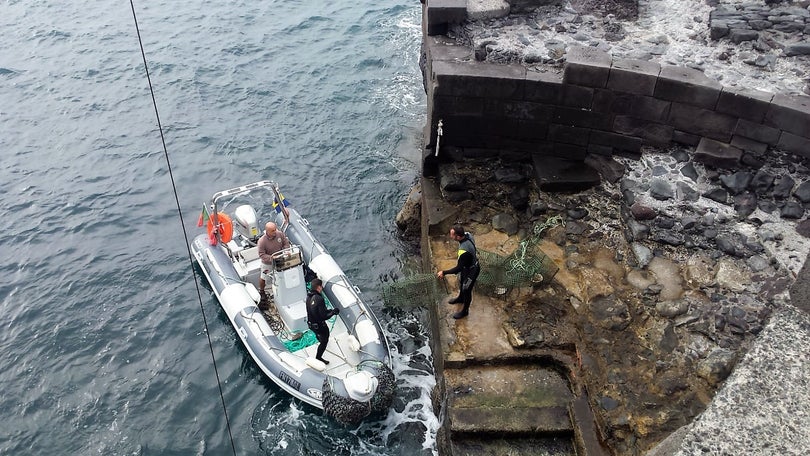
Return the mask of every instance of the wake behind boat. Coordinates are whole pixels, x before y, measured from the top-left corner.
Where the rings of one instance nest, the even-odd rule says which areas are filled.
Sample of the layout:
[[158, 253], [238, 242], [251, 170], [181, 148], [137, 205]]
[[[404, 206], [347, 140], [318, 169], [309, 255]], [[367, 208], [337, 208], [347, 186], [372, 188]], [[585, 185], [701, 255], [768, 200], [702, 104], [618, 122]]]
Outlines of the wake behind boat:
[[[194, 257], [248, 352], [260, 368], [273, 382], [293, 396], [324, 411], [344, 423], [356, 422], [373, 412], [387, 410], [393, 399], [395, 387], [388, 344], [378, 320], [359, 296], [359, 289], [351, 284], [334, 259], [310, 231], [308, 222], [287, 201], [273, 182], [262, 181], [214, 193], [209, 206], [204, 206], [199, 223], [207, 222], [207, 233], [198, 235], [191, 244]], [[323, 282], [323, 296], [328, 307], [340, 312], [326, 321], [331, 335], [323, 358], [328, 364], [316, 359], [317, 340], [307, 321], [306, 298], [311, 283], [317, 277]], [[270, 267], [272, 285], [266, 287], [267, 300], [263, 302], [258, 288], [262, 263], [257, 246], [265, 222], [274, 222], [290, 241], [290, 246], [273, 255], [273, 263]], [[257, 211], [265, 217], [259, 221]]]

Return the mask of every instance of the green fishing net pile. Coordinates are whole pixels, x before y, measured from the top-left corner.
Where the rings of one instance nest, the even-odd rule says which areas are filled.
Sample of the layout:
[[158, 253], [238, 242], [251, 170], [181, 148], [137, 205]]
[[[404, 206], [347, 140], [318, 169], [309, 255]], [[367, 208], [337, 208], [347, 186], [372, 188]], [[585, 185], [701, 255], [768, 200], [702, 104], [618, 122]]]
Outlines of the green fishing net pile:
[[552, 227], [563, 223], [562, 218], [558, 216], [549, 218], [545, 222], [535, 224], [531, 235], [522, 241], [512, 253], [506, 256], [478, 249], [478, 257], [481, 264], [481, 272], [476, 283], [476, 290], [482, 293], [494, 296], [502, 295], [515, 288], [540, 285], [549, 283], [559, 270], [555, 263], [538, 247], [544, 231]]

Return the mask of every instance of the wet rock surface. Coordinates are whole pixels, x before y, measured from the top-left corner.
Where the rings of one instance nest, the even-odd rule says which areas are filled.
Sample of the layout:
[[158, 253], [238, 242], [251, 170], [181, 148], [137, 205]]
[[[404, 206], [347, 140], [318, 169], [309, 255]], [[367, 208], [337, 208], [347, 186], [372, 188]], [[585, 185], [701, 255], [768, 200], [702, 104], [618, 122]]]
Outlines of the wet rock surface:
[[574, 44], [594, 47], [616, 57], [635, 59], [694, 68], [725, 85], [773, 91], [810, 94], [810, 83], [806, 70], [810, 62], [810, 46], [807, 41], [810, 12], [807, 1], [762, 2], [733, 0], [684, 0], [675, 2], [667, 0], [573, 0], [564, 2], [539, 5], [529, 2], [522, 6], [489, 11], [475, 16], [468, 22], [451, 28], [448, 34], [462, 46], [470, 46], [476, 59], [496, 63], [520, 63], [541, 72], [554, 71], [564, 63], [568, 46]]
[[[788, 291], [810, 250], [810, 241], [800, 227], [807, 223], [805, 205], [800, 198], [810, 179], [807, 165], [786, 154], [772, 153], [757, 168], [721, 169], [696, 162], [693, 150], [682, 148], [665, 150], [645, 150], [640, 160], [616, 159], [625, 171], [615, 183], [604, 181], [597, 187], [580, 192], [546, 193], [533, 182], [506, 182], [494, 176], [528, 172], [490, 160], [440, 166], [440, 175], [455, 174], [455, 179], [438, 178], [440, 182], [465, 183], [442, 192], [466, 192], [470, 198], [455, 203], [457, 217], [479, 236], [500, 231], [511, 247], [530, 234], [534, 225], [557, 215], [565, 222], [545, 232], [540, 248], [561, 268], [548, 286], [509, 290], [504, 320], [520, 348], [542, 348], [576, 352], [581, 360], [580, 378], [589, 392], [595, 413], [615, 454], [639, 454], [690, 422], [707, 407], [713, 396], [765, 326], [770, 316], [788, 300]], [[528, 204], [519, 211], [509, 201], [517, 186], [528, 188]], [[785, 217], [783, 208], [794, 205], [797, 217]], [[734, 194], [756, 199], [753, 205], [734, 199]]]
[[[698, 454], [762, 454], [805, 455], [810, 435], [806, 422], [807, 380], [810, 376], [810, 361], [806, 347], [810, 344], [810, 315], [791, 306], [786, 306], [775, 311], [768, 325], [726, 380], [709, 407], [692, 424], [673, 433], [651, 452], [648, 456], [688, 456]], [[711, 358], [718, 362], [716, 371], [712, 369], [713, 360], [704, 362], [702, 368], [708, 377], [716, 373], [723, 374], [723, 358], [730, 358], [734, 354], [719, 352]], [[762, 375], [763, 368], [768, 370], [767, 376]], [[741, 403], [751, 405], [741, 407]]]

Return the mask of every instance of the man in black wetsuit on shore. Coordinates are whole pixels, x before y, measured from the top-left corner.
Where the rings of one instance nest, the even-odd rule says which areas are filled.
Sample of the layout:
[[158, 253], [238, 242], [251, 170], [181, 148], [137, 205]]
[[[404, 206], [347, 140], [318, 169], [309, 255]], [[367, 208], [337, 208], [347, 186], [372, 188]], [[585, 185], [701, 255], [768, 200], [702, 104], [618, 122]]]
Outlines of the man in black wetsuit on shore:
[[480, 267], [474, 242], [471, 233], [465, 231], [462, 225], [457, 224], [452, 227], [449, 233], [450, 237], [459, 243], [457, 264], [454, 268], [437, 272], [437, 277], [442, 278], [446, 275], [450, 275], [460, 273], [459, 282], [460, 291], [458, 296], [450, 300], [448, 304], [454, 304], [463, 303], [463, 309], [453, 315], [454, 319], [464, 318], [468, 315], [472, 297], [472, 290], [479, 273], [480, 273]]
[[339, 313], [339, 309], [327, 309], [322, 295], [323, 285], [320, 279], [316, 278], [311, 281], [311, 286], [306, 299], [307, 319], [308, 327], [314, 332], [319, 343], [316, 354], [316, 359], [328, 365], [330, 363], [322, 357], [327, 347], [330, 333], [326, 320]]

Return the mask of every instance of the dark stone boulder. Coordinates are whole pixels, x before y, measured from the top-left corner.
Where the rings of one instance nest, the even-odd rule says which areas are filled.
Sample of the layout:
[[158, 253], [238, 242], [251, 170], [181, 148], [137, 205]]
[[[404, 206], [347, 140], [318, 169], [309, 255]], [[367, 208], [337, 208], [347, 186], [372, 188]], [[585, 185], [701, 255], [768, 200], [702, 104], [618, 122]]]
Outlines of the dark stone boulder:
[[574, 220], [578, 220], [586, 217], [589, 213], [587, 209], [582, 207], [575, 207], [567, 210], [568, 217]]
[[654, 219], [658, 215], [654, 209], [636, 202], [629, 208], [634, 219], [641, 221], [650, 220]]
[[745, 41], [756, 41], [759, 37], [759, 33], [753, 30], [741, 29], [736, 28], [734, 29], [730, 29], [729, 34], [729, 40], [736, 44], [739, 44]]
[[782, 208], [780, 214], [782, 218], [789, 219], [798, 219], [802, 217], [804, 213], [804, 209], [802, 205], [797, 202], [793, 201], [788, 201]]
[[694, 155], [694, 160], [714, 168], [733, 168], [737, 166], [742, 156], [741, 150], [728, 144], [713, 140], [704, 137], [700, 141]]
[[527, 177], [522, 173], [517, 170], [510, 168], [498, 168], [494, 173], [495, 180], [500, 183], [513, 184], [522, 183], [526, 181]]
[[472, 194], [465, 190], [460, 190], [456, 191], [444, 191], [444, 198], [449, 202], [457, 202], [466, 201], [472, 199]]
[[440, 171], [440, 187], [444, 192], [462, 191], [467, 190], [466, 181], [463, 176], [459, 175], [456, 168], [451, 166], [443, 167]]
[[626, 303], [612, 295], [608, 296], [599, 296], [590, 302], [590, 309], [594, 319], [598, 325], [606, 329], [617, 331], [623, 331], [632, 321], [628, 307]]
[[509, 201], [513, 208], [519, 211], [524, 211], [528, 207], [529, 203], [529, 190], [527, 186], [519, 186], [512, 191], [509, 196]]
[[405, 203], [396, 216], [395, 222], [398, 228], [407, 236], [419, 236], [421, 219], [421, 184], [417, 184], [411, 188]]
[[725, 318], [722, 314], [716, 314], [714, 317], [714, 324], [715, 330], [721, 332], [725, 329], [727, 322]]
[[685, 151], [681, 149], [677, 149], [671, 153], [671, 155], [676, 161], [680, 163], [687, 162], [689, 159], [689, 154]]
[[731, 315], [726, 317], [727, 319], [730, 331], [734, 334], [745, 334], [749, 330], [749, 326], [746, 320], [742, 317], [738, 317]]
[[641, 193], [645, 192], [650, 188], [648, 183], [639, 182], [629, 178], [625, 178], [621, 181], [620, 188], [623, 191], [632, 191], [635, 193]]
[[773, 213], [779, 207], [772, 201], [767, 200], [763, 200], [759, 199], [758, 204], [759, 209], [768, 214]]
[[643, 268], [647, 266], [653, 257], [653, 252], [647, 247], [639, 243], [635, 242], [631, 244], [631, 248], [635, 256], [637, 261], [638, 267]]
[[[417, 421], [410, 421], [398, 424], [394, 430], [387, 437], [386, 443], [395, 447], [402, 448], [417, 448], [421, 445], [420, 440], [427, 431], [427, 427], [424, 423]], [[408, 405], [404, 405], [394, 404], [395, 409], [401, 410]]]
[[782, 176], [776, 180], [772, 192], [772, 197], [779, 199], [788, 199], [796, 182], [789, 176]]
[[535, 200], [530, 203], [529, 208], [529, 212], [532, 217], [537, 216], [545, 214], [548, 211], [549, 207], [547, 203], [543, 201], [539, 200]]
[[602, 408], [606, 411], [610, 411], [616, 409], [619, 405], [618, 401], [608, 396], [604, 396], [599, 399], [599, 403]]
[[647, 239], [650, 231], [650, 227], [637, 221], [632, 219], [627, 221], [627, 229], [626, 238], [631, 241], [637, 241]]
[[793, 193], [796, 198], [803, 203], [807, 203], [810, 202], [810, 181], [805, 181], [799, 185]]
[[699, 200], [700, 196], [699, 192], [687, 183], [679, 180], [676, 184], [676, 188], [677, 192], [681, 199], [685, 201], [694, 202]]
[[657, 227], [665, 229], [671, 229], [675, 227], [676, 221], [674, 218], [667, 216], [662, 216], [657, 220], [656, 225]]
[[687, 390], [689, 386], [685, 378], [677, 372], [667, 371], [660, 375], [656, 375], [654, 381], [658, 389], [665, 395], [672, 395]]
[[666, 180], [659, 178], [654, 178], [651, 182], [650, 189], [650, 193], [653, 198], [664, 201], [670, 199], [674, 197], [674, 191], [671, 185]]
[[728, 198], [728, 193], [725, 189], [719, 188], [713, 188], [704, 193], [702, 196], [722, 204], [727, 204]]
[[754, 169], [758, 169], [764, 166], [765, 162], [757, 157], [751, 154], [745, 153], [742, 157], [740, 162], [746, 166]]
[[698, 175], [694, 166], [691, 162], [684, 165], [680, 170], [681, 174], [695, 182], [697, 182]]
[[630, 190], [622, 190], [622, 201], [623, 201], [625, 205], [629, 206], [633, 204], [634, 204], [636, 197], [635, 193], [634, 193]]
[[714, 240], [716, 245], [719, 250], [729, 255], [736, 257], [744, 257], [744, 251], [742, 245], [735, 239], [731, 236], [727, 234], [722, 234], [717, 236]]
[[729, 175], [720, 176], [720, 181], [723, 187], [727, 189], [733, 195], [739, 194], [746, 190], [753, 178], [750, 172], [740, 171]]
[[799, 43], [788, 45], [785, 49], [785, 55], [790, 57], [791, 56], [806, 55], [810, 55], [810, 43], [806, 43], [802, 42], [803, 43]]
[[726, 349], [716, 349], [708, 355], [705, 359], [698, 363], [697, 370], [697, 375], [706, 380], [712, 386], [716, 386], [728, 377], [736, 363], [736, 356], [734, 352]]
[[734, 208], [737, 213], [741, 218], [745, 218], [752, 214], [757, 207], [757, 196], [753, 193], [747, 192], [742, 194], [736, 195], [734, 198]]
[[684, 230], [689, 230], [697, 226], [699, 219], [697, 216], [691, 215], [685, 215], [681, 220], [681, 225]]
[[672, 353], [678, 345], [678, 338], [676, 332], [675, 334], [674, 325], [668, 324], [664, 330], [661, 339], [658, 344], [660, 349], [665, 353]]
[[600, 184], [601, 180], [599, 173], [592, 167], [579, 160], [567, 160], [551, 157], [539, 155], [534, 155], [534, 163], [535, 177], [540, 190], [549, 192], [582, 191]]
[[588, 229], [588, 225], [584, 223], [576, 221], [570, 221], [566, 223], [565, 231], [567, 235], [578, 236], [582, 235]]
[[749, 185], [750, 189], [760, 194], [763, 194], [769, 190], [773, 184], [776, 177], [767, 171], [760, 169], [756, 173], [753, 177]]
[[679, 246], [684, 244], [685, 240], [684, 236], [679, 233], [675, 233], [668, 231], [663, 231], [656, 234], [654, 240], [661, 243], [673, 246]]
[[492, 220], [492, 226], [495, 230], [503, 232], [511, 236], [518, 232], [518, 220], [510, 214], [502, 213], [494, 216]]
[[764, 246], [754, 237], [747, 237], [743, 243], [745, 248], [752, 252], [757, 253], [763, 253], [765, 250]]

